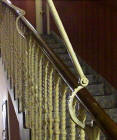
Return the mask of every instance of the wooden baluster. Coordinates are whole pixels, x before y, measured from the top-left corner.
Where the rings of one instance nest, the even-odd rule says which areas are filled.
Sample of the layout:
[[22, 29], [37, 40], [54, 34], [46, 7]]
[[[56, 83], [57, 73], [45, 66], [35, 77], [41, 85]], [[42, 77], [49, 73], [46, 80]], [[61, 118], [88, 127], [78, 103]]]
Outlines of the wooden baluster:
[[[2, 61], [3, 63], [5, 58], [4, 49], [4, 43], [3, 39], [4, 35], [4, 28], [3, 23], [5, 18], [2, 19], [0, 30], [1, 30], [0, 34], [1, 34], [0, 38], [1, 36], [0, 44], [1, 42], [1, 51]], [[4, 11], [1, 12], [4, 13]], [[2, 7], [2, 9], [3, 9], [3, 8]], [[4, 15], [4, 14], [3, 13], [3, 15]]]
[[[2, 20], [0, 31], [1, 29], [0, 35], [1, 33], [1, 41], [0, 39], [1, 46], [1, 50], [2, 62], [4, 62], [5, 58], [5, 52], [4, 41], [3, 37], [4, 39], [4, 26], [3, 25], [5, 18], [3, 18], [3, 22]], [[4, 12], [3, 11], [3, 13], [4, 13]]]
[[86, 131], [87, 133], [87, 137], [88, 135], [89, 140], [100, 140], [100, 132], [101, 132], [99, 128], [95, 125], [91, 127], [87, 127]]
[[0, 24], [1, 22], [0, 27], [0, 31], [2, 26], [4, 15], [4, 13], [3, 6], [0, 2]]
[[[78, 118], [81, 122], [85, 124], [86, 118], [86, 112], [83, 106], [80, 104], [80, 106], [78, 112], [79, 113]], [[80, 130], [80, 138], [81, 140], [85, 140], [85, 131], [83, 129], [79, 128]]]
[[52, 99], [53, 95], [53, 74], [54, 70], [50, 64], [49, 68], [50, 66], [49, 73], [49, 90], [48, 88], [49, 92], [48, 95], [49, 93], [48, 98], [48, 118], [49, 116], [48, 121], [48, 126], [49, 136], [49, 140], [52, 140], [53, 136], [53, 115], [52, 110], [53, 112], [53, 107], [52, 102], [53, 104], [53, 97]]
[[43, 65], [45, 65], [44, 68], [45, 69], [44, 72], [44, 140], [47, 140], [48, 136], [47, 135], [47, 127], [48, 123], [47, 119], [48, 115], [48, 107], [47, 103], [48, 95], [48, 73], [49, 61], [46, 59], [44, 59], [45, 64]]
[[70, 140], [75, 140], [76, 134], [76, 124], [71, 120], [70, 119], [71, 131], [70, 136]]
[[[21, 113], [22, 109], [22, 102], [20, 94], [21, 90], [20, 92], [20, 88], [21, 74], [21, 59], [20, 61], [21, 56], [20, 58], [21, 52], [21, 37], [17, 30], [16, 31], [17, 39], [16, 37], [17, 41], [16, 48], [16, 53], [17, 57], [16, 55], [17, 63], [17, 70], [16, 68], [17, 73], [16, 84], [16, 89], [17, 93], [16, 91], [17, 98], [19, 99], [19, 110]], [[20, 22], [19, 25], [20, 27]]]
[[14, 79], [15, 89], [15, 97], [17, 100], [18, 96], [18, 44], [19, 40], [18, 37], [18, 33], [16, 29], [16, 26], [14, 29], [14, 72], [15, 76], [14, 74], [15, 79], [14, 77], [15, 81]]
[[[3, 47], [4, 57], [3, 56], [4, 67], [6, 70], [6, 65], [5, 61], [6, 57], [6, 53], [5, 40], [4, 42], [5, 36], [5, 27], [6, 27], [4, 23], [2, 27], [3, 27], [2, 34], [3, 32], [2, 41], [3, 45], [2, 43]], [[3, 21], [5, 24], [6, 17], [5, 8], [4, 10], [4, 21]]]
[[14, 59], [13, 61], [14, 53], [14, 43], [13, 45], [14, 41], [13, 43], [14, 37], [14, 30], [12, 30], [14, 26], [13, 15], [11, 11], [10, 11], [9, 15], [10, 13], [10, 19], [9, 23], [10, 27], [10, 45], [9, 43], [10, 47], [10, 63], [11, 69], [10, 67], [11, 81], [11, 85], [12, 89], [14, 85], [13, 83], [14, 79], [14, 74], [13, 69], [14, 71], [13, 65], [14, 61], [13, 63]]
[[33, 74], [34, 78], [33, 80], [34, 82], [33, 81], [34, 85], [33, 93], [34, 91], [33, 98], [34, 106], [33, 110], [33, 114], [32, 119], [34, 120], [33, 123], [34, 123], [33, 126], [33, 139], [36, 140], [37, 139], [38, 140], [38, 122], [39, 124], [38, 119], [38, 117], [39, 113], [38, 115], [39, 105], [38, 95], [39, 93], [39, 80], [38, 82], [39, 76], [39, 72], [38, 74], [39, 70], [39, 48], [38, 48], [36, 43], [34, 40], [34, 47], [33, 45], [34, 49], [34, 65], [35, 63], [34, 68], [34, 73], [33, 71], [34, 75]]
[[6, 11], [6, 7], [5, 9], [4, 22], [4, 31], [3, 29], [4, 35], [3, 33], [4, 37], [3, 35], [4, 47], [3, 45], [4, 49], [4, 62], [5, 70], [7, 70], [7, 53], [6, 40], [6, 26], [7, 26], [6, 22], [7, 16]]
[[24, 89], [23, 88], [25, 96], [25, 97], [24, 101], [25, 99], [25, 124], [26, 128], [30, 128], [30, 122], [29, 124], [30, 120], [29, 118], [30, 114], [30, 102], [29, 98], [30, 100], [29, 92], [30, 94], [29, 86], [30, 88], [29, 81], [29, 50], [27, 41], [25, 39], [23, 46], [23, 50], [24, 54], [22, 55], [24, 55], [23, 59], [24, 67], [23, 71], [24, 81], [24, 87], [23, 85]]
[[4, 26], [3, 26], [5, 18], [3, 18], [4, 16], [4, 10], [2, 4], [1, 5], [1, 10], [2, 12], [0, 14], [2, 14], [2, 18], [0, 20], [1, 20], [0, 29], [0, 41], [1, 47], [0, 45], [1, 49], [2, 62], [4, 62], [5, 57], [4, 50], [4, 43], [3, 39], [4, 35]]
[[[7, 41], [7, 37], [6, 35], [4, 42], [5, 40], [5, 45], [6, 49], [4, 50], [6, 50], [6, 54], [5, 58], [6, 62], [6, 67], [7, 75], [8, 77], [8, 52]], [[6, 10], [6, 16], [5, 23], [6, 21], [5, 26], [5, 34], [7, 34], [8, 33], [7, 28], [8, 24], [7, 26], [7, 8]]]
[[63, 83], [65, 82], [61, 82], [61, 97], [62, 95], [61, 100], [61, 140], [66, 140], [66, 133], [67, 135], [66, 130], [66, 96], [68, 89], [68, 87]]
[[7, 15], [6, 12], [6, 8], [4, 6], [4, 20], [3, 29], [4, 27], [3, 34], [3, 40], [4, 54], [4, 66], [6, 71], [7, 67], [7, 61], [6, 63], [7, 56], [7, 52], [6, 47], [7, 49], [6, 44], [6, 25], [7, 27], [6, 22]]
[[55, 140], [59, 140], [60, 131], [59, 127], [60, 123], [59, 125], [60, 121], [59, 112], [59, 101], [60, 87], [60, 80], [61, 82], [60, 78], [56, 72], [55, 77], [55, 94], [54, 98], [55, 102], [54, 100], [54, 105], [55, 119], [54, 128]]
[[31, 55], [32, 51], [32, 48], [30, 44], [31, 43], [31, 39], [30, 34], [27, 39], [27, 45], [25, 51], [26, 56], [25, 61], [26, 65], [25, 63], [25, 69], [27, 70], [26, 73], [27, 71], [26, 76], [26, 83], [25, 83], [28, 87], [24, 90], [26, 90], [25, 93], [25, 100], [26, 108], [25, 112], [26, 116], [26, 126], [29, 128], [31, 128], [31, 110], [32, 102], [31, 104], [32, 89], [32, 81], [31, 77], [32, 67], [32, 59]]
[[[13, 84], [13, 89], [15, 89], [14, 91], [15, 93], [15, 99], [16, 97], [16, 89], [15, 90], [16, 87], [16, 78], [17, 74], [16, 67], [17, 62], [16, 57], [16, 52], [17, 54], [16, 49], [17, 45], [16, 47], [17, 43], [17, 39], [16, 41], [17, 37], [16, 39], [16, 32], [17, 34], [16, 27], [15, 29], [14, 26], [15, 27], [15, 17], [11, 11], [12, 24], [11, 22], [12, 26], [11, 29], [12, 31], [13, 30], [13, 37], [13, 41], [11, 45], [12, 45], [11, 50], [12, 48], [11, 53], [12, 60], [11, 63], [12, 68], [11, 66], [11, 70], [13, 77], [13, 81], [12, 86]], [[14, 29], [14, 31], [13, 29], [13, 27]]]
[[39, 123], [38, 119], [39, 115], [38, 117], [39, 113], [39, 108], [38, 110], [39, 106], [39, 100], [38, 95], [39, 97], [38, 93], [39, 95], [39, 47], [36, 47], [36, 48], [35, 52], [36, 50], [35, 55], [35, 93], [36, 91], [35, 96], [35, 102], [36, 106], [35, 111], [35, 140], [39, 140], [38, 137], [38, 124], [39, 126], [38, 122]]
[[38, 97], [39, 95], [38, 99], [39, 97], [39, 110], [38, 123], [39, 124], [38, 128], [39, 140], [43, 139], [42, 138], [42, 118], [43, 120], [42, 115], [42, 91], [43, 93], [42, 85], [42, 81], [43, 77], [42, 79], [43, 74], [42, 76], [43, 66], [43, 55], [44, 54], [40, 53], [39, 62], [39, 92]]
[[34, 70], [35, 66], [35, 44], [32, 37], [31, 36], [32, 43], [30, 44], [32, 48], [31, 49], [31, 125], [32, 131], [31, 132], [32, 140], [35, 140], [35, 129], [34, 131], [35, 125], [35, 119], [34, 121], [35, 115], [34, 117], [35, 113], [35, 88], [34, 90], [35, 82], [34, 80], [36, 79], [34, 79], [35, 75], [35, 68]]
[[[2, 14], [0, 13], [0, 20], [1, 24], [0, 25], [0, 32], [1, 30], [0, 35], [0, 57], [4, 58], [3, 57], [3, 53], [2, 42], [2, 34], [3, 30], [2, 32], [2, 27], [3, 17], [2, 19], [3, 15], [2, 17], [3, 11]], [[0, 6], [0, 10], [1, 12], [2, 7], [1, 9], [1, 4]]]
[[[76, 125], [71, 119], [72, 118], [69, 118], [70, 120], [70, 140], [75, 140], [76, 138]], [[75, 101], [74, 104], [74, 108], [76, 104], [76, 103]]]
[[7, 21], [6, 22], [7, 26], [6, 30], [7, 30], [6, 42], [7, 52], [7, 69], [8, 79], [10, 80], [11, 75], [10, 74], [10, 40], [9, 42], [10, 38], [11, 34], [10, 36], [10, 29], [9, 31], [10, 28], [9, 23], [10, 17], [9, 13], [9, 9], [7, 7]]
[[12, 42], [12, 35], [11, 34], [13, 33], [9, 32], [12, 30], [10, 30], [11, 28], [10, 23], [11, 19], [10, 14], [10, 8], [8, 11], [9, 18], [8, 16], [8, 26], [9, 24], [8, 29], [8, 41], [9, 55], [9, 62], [8, 60], [9, 66], [9, 74], [10, 86], [11, 84], [11, 76], [12, 78], [11, 73], [11, 47], [10, 43]]
[[[19, 111], [22, 112], [24, 111], [24, 107], [22, 107], [26, 105], [24, 105], [25, 103], [24, 101], [23, 103], [24, 93], [23, 95], [22, 84], [23, 86], [22, 80], [23, 82], [22, 78], [23, 64], [22, 66], [23, 58], [22, 52], [23, 50], [23, 46], [24, 48], [23, 43], [23, 39], [19, 33], [19, 37], [18, 35], [19, 39], [19, 45], [17, 46], [19, 51], [18, 54], [19, 54], [18, 61], [18, 91], [19, 105]], [[19, 21], [19, 25], [22, 30], [22, 25]]]

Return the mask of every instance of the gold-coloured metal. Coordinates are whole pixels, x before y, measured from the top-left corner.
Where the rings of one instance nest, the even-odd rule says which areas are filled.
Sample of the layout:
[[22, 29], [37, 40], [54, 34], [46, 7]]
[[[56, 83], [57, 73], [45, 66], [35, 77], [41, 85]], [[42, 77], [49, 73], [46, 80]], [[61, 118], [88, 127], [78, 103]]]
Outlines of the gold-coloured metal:
[[[86, 111], [82, 105], [80, 103], [78, 113], [79, 113], [78, 118], [85, 126], [86, 116]], [[80, 128], [79, 132], [80, 130], [80, 138], [81, 140], [85, 140], [85, 130], [81, 128]]]
[[70, 140], [75, 140], [76, 134], [76, 125], [71, 119], [70, 121]]
[[59, 74], [55, 73], [55, 94], [54, 98], [55, 102], [54, 100], [54, 105], [55, 111], [54, 109], [55, 114], [54, 125], [54, 130], [55, 138], [53, 139], [58, 140], [59, 140], [60, 131], [59, 126], [60, 128], [60, 121], [59, 110], [60, 112], [59, 107], [59, 102], [60, 88], [60, 84], [61, 78], [57, 75]]
[[68, 87], [63, 83], [65, 82], [61, 81], [61, 97], [62, 95], [61, 104], [61, 140], [66, 140], [66, 134], [67, 136], [66, 129], [66, 116], [67, 118], [66, 113], [66, 97], [68, 89]]
[[39, 106], [38, 110], [39, 108], [38, 112], [39, 110], [38, 115], [38, 133], [39, 137], [37, 137], [41, 140], [42, 138], [42, 118], [43, 120], [42, 115], [42, 95], [43, 91], [42, 86], [42, 78], [43, 74], [42, 76], [43, 62], [43, 57], [44, 57], [42, 53], [40, 53], [39, 62], [39, 96], [38, 94], [39, 98], [38, 96], [39, 100]]
[[95, 124], [94, 126], [87, 128], [87, 135], [89, 139], [90, 140], [100, 140], [100, 135], [101, 131]]
[[12, 71], [14, 71], [13, 67], [14, 59], [13, 60], [14, 54], [14, 46], [13, 42], [14, 36], [14, 30], [12, 30], [14, 26], [13, 15], [11, 11], [9, 11], [9, 15], [10, 19], [9, 22], [10, 28], [9, 26], [10, 33], [9, 37], [10, 37], [9, 45], [10, 49], [10, 69], [11, 81], [12, 89], [14, 84], [13, 82], [14, 80], [14, 72]]
[[[22, 64], [23, 60], [23, 38], [22, 40], [21, 36], [18, 35], [19, 41], [19, 42], [18, 46], [19, 44], [18, 49], [18, 82], [17, 80], [18, 84], [18, 97], [20, 101], [19, 104], [19, 111], [22, 112], [23, 111], [23, 107], [24, 101], [23, 103], [24, 99], [23, 101], [24, 96], [23, 98], [24, 94], [23, 93], [23, 89], [22, 85], [23, 81], [22, 78], [23, 78], [22, 74], [23, 68], [24, 68]], [[19, 24], [21, 29], [22, 29], [22, 24], [21, 23]]]
[[39, 126], [38, 121], [39, 116], [37, 115], [39, 115], [38, 112], [39, 108], [38, 110], [39, 106], [39, 97], [38, 99], [39, 95], [39, 50], [40, 52], [39, 47], [36, 47], [35, 54], [35, 102], [36, 106], [35, 107], [35, 140], [38, 140], [38, 124]]
[[49, 93], [48, 98], [48, 118], [49, 116], [48, 121], [48, 125], [49, 133], [48, 131], [49, 135], [48, 133], [49, 140], [52, 140], [53, 134], [53, 112], [52, 114], [53, 108], [53, 76], [54, 70], [50, 64], [49, 74], [50, 72], [49, 77], [49, 90], [48, 88], [49, 92], [48, 95]]
[[75, 111], [75, 107], [74, 100], [76, 96], [76, 95], [79, 91], [80, 90], [84, 87], [81, 86], [78, 86], [72, 93], [72, 94], [69, 98], [69, 103], [68, 104], [70, 115], [72, 119], [74, 122], [75, 123], [80, 127], [83, 129], [85, 128], [85, 124], [80, 121], [77, 117]]
[[30, 127], [29, 123], [30, 125], [29, 121], [30, 123], [29, 117], [30, 113], [29, 108], [30, 104], [28, 103], [30, 103], [29, 98], [29, 90], [30, 92], [29, 87], [29, 53], [28, 44], [26, 40], [25, 39], [23, 47], [24, 51], [23, 58], [24, 62], [23, 63], [24, 67], [23, 71], [24, 83], [24, 92], [25, 96], [24, 103], [25, 101], [25, 106], [23, 106], [23, 107], [25, 111], [25, 118], [26, 116], [25, 122], [26, 128], [30, 128]]
[[30, 68], [31, 69], [30, 74], [31, 81], [30, 85], [31, 83], [30, 88], [31, 88], [30, 93], [30, 103], [31, 101], [30, 107], [31, 111], [30, 115], [31, 123], [31, 130], [32, 128], [31, 139], [34, 140], [35, 138], [35, 129], [34, 131], [35, 127], [35, 80], [34, 82], [35, 78], [35, 43], [32, 36], [30, 36], [30, 41], [29, 45], [31, 50], [31, 56], [30, 54], [31, 59]]
[[43, 77], [44, 77], [44, 140], [47, 140], [47, 127], [48, 123], [47, 119], [48, 115], [47, 117], [48, 112], [48, 108], [47, 101], [48, 97], [47, 99], [48, 93], [48, 73], [49, 61], [45, 59], [44, 62], [45, 60], [45, 65], [44, 69], [45, 69]]
[[14, 28], [14, 59], [13, 57], [14, 63], [14, 69], [13, 67], [14, 71], [14, 79], [15, 93], [15, 97], [17, 100], [18, 96], [18, 54], [19, 56], [18, 52], [19, 42], [18, 34], [16, 28]]

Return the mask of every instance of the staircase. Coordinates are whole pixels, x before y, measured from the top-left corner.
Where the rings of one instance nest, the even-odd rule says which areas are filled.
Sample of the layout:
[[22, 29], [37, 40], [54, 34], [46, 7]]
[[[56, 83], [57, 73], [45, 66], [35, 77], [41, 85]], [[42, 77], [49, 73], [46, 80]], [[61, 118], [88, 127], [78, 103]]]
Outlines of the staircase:
[[[111, 140], [117, 139], [117, 126], [115, 122], [117, 122], [116, 115], [117, 106], [115, 90], [105, 81], [99, 76], [86, 64], [79, 58], [81, 64], [85, 73], [90, 81], [88, 88], [80, 91], [74, 101], [74, 109], [78, 119], [85, 125], [84, 129], [75, 124], [71, 119], [69, 114], [68, 103], [69, 97], [78, 85], [78, 77], [76, 77], [76, 74], [70, 59], [64, 46], [63, 41], [58, 38], [55, 34], [45, 35], [40, 36], [38, 33], [26, 19], [25, 17], [21, 17], [20, 13], [16, 10], [14, 6], [1, 2], [0, 5], [0, 18], [1, 22], [0, 27], [0, 40], [1, 56], [4, 67], [7, 74], [8, 84], [8, 90], [12, 98], [12, 100], [19, 123], [21, 139], [24, 140], [73, 140], [81, 139], [82, 140], [103, 140], [107, 137]], [[107, 90], [107, 84], [111, 90]], [[100, 107], [101, 105], [105, 110], [105, 111]], [[106, 111], [109, 115], [109, 116], [104, 112]], [[115, 121], [114, 123], [112, 119]], [[104, 134], [103, 136], [102, 131]]]
[[[80, 63], [85, 74], [89, 80], [89, 85], [86, 87], [89, 92], [91, 93], [96, 100], [105, 110], [114, 121], [117, 122], [117, 97], [116, 93], [117, 93], [116, 89], [114, 89], [102, 76], [98, 74], [87, 64], [78, 56]], [[58, 35], [53, 32], [49, 35], [42, 35], [42, 37], [48, 45], [61, 60], [62, 61], [66, 64], [71, 72], [75, 75], [77, 75], [77, 74], [74, 68], [73, 64], [71, 60], [64, 44], [64, 43], [61, 38], [57, 36]]]
[[[107, 114], [117, 123], [117, 97], [116, 93], [117, 93], [116, 89], [114, 89], [102, 76], [98, 74], [87, 64], [78, 56], [79, 60], [85, 74], [89, 80], [89, 85], [86, 87], [87, 89], [93, 96], [100, 105], [100, 106], [104, 108]], [[71, 72], [75, 75], [77, 75], [77, 74], [74, 68], [73, 64], [71, 60], [64, 44], [64, 43], [61, 38], [57, 36], [58, 35], [53, 32], [49, 35], [42, 35], [42, 37], [48, 45], [61, 60], [62, 61], [66, 64]], [[90, 115], [88, 113], [86, 123], [89, 124], [91, 123], [92, 119]], [[102, 133], [100, 139], [100, 140], [104, 140], [106, 139], [104, 135]]]

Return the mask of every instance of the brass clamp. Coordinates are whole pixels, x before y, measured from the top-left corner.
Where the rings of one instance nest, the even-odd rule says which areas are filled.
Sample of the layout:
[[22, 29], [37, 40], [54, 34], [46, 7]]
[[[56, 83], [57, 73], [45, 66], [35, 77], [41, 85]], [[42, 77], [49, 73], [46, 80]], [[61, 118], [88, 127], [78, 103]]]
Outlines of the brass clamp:
[[73, 91], [71, 96], [69, 98], [68, 105], [69, 111], [71, 118], [73, 121], [75, 123], [80, 127], [83, 129], [85, 128], [85, 124], [80, 121], [77, 117], [75, 112], [74, 101], [75, 98], [78, 92], [82, 89], [88, 85], [89, 81], [87, 78], [83, 77], [80, 81], [80, 84], [82, 84], [73, 90], [75, 91]]

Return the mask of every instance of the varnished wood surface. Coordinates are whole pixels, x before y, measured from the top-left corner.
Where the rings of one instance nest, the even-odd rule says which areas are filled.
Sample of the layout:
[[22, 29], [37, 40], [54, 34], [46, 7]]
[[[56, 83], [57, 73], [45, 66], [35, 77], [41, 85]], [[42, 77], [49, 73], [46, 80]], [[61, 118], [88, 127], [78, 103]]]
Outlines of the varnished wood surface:
[[[117, 39], [116, 35], [117, 33], [117, 27], [116, 29], [117, 23], [117, 1], [113, 0], [108, 0], [86, 1], [88, 0], [82, 1], [67, 1], [65, 0], [61, 1], [55, 0], [55, 4], [58, 11], [62, 20], [66, 30], [75, 50], [80, 57], [85, 61], [95, 70], [100, 74], [107, 80], [116, 88], [117, 88], [116, 80], [117, 74]], [[51, 29], [57, 32], [57, 30], [55, 24], [51, 18]]]

